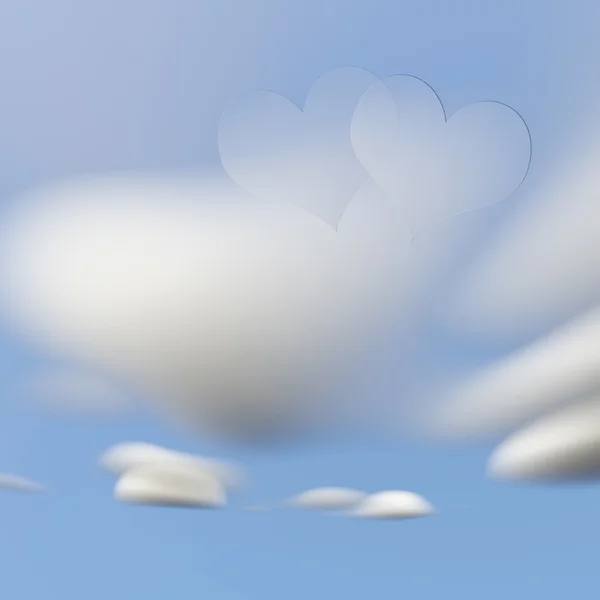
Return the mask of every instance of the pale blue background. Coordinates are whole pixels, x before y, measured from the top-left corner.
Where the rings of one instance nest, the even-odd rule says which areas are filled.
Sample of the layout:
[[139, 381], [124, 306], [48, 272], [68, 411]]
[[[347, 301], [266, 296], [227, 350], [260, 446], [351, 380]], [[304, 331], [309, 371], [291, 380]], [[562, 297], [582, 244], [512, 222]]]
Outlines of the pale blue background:
[[[115, 422], [60, 418], [22, 406], [8, 392], [0, 408], [0, 469], [34, 477], [49, 486], [51, 493], [38, 497], [0, 495], [0, 581], [2, 598], [23, 599], [269, 600], [394, 598], [482, 600], [536, 598], [594, 597], [600, 582], [596, 559], [600, 492], [596, 487], [534, 488], [504, 486], [485, 481], [484, 468], [489, 447], [455, 449], [422, 447], [396, 440], [339, 438], [268, 451], [208, 446], [142, 416]], [[216, 128], [222, 107], [243, 93], [258, 88], [272, 88], [300, 102], [316, 78], [332, 67], [351, 65], [366, 67], [379, 74], [410, 73], [424, 78], [438, 90], [449, 112], [475, 100], [503, 100], [523, 113], [535, 138], [532, 182], [543, 176], [576, 128], [594, 115], [600, 47], [594, 40], [600, 11], [594, 0], [404, 0], [308, 0], [302, 3], [285, 0], [4, 0], [0, 13], [0, 192], [4, 198], [29, 186], [76, 173], [120, 169], [191, 169], [217, 163]], [[252, 488], [227, 511], [209, 513], [123, 507], [112, 502], [112, 481], [95, 467], [98, 455], [110, 444], [130, 438], [236, 458], [249, 468]], [[425, 494], [442, 511], [437, 518], [403, 523], [372, 523], [286, 512], [254, 513], [239, 510], [242, 504], [269, 503], [316, 485], [348, 485], [366, 489], [405, 488]], [[8, 339], [1, 351], [5, 390], [13, 367], [23, 368], [26, 354]], [[446, 340], [436, 360], [452, 359], [453, 344]], [[467, 357], [480, 358], [475, 348]]]

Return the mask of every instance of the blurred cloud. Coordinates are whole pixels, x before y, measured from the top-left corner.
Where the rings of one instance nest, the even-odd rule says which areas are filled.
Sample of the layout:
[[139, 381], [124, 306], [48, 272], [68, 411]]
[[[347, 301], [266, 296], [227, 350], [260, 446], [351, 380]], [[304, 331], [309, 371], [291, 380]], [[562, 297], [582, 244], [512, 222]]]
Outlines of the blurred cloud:
[[366, 497], [365, 493], [354, 489], [335, 487], [326, 487], [309, 490], [296, 496], [289, 501], [289, 504], [294, 507], [309, 510], [344, 510], [349, 509], [357, 505]]
[[390, 250], [393, 233], [378, 236], [388, 225], [366, 229], [356, 217], [338, 233], [307, 212], [289, 205], [256, 201], [226, 181], [111, 177], [71, 182], [34, 193], [20, 202], [3, 232], [2, 267], [8, 284], [2, 289], [9, 322], [33, 342], [53, 352], [83, 362], [130, 383], [134, 389], [180, 423], [225, 434], [257, 436], [324, 420], [336, 398], [330, 387], [350, 376], [349, 365], [369, 348], [396, 308], [394, 300], [401, 285]]
[[124, 378], [181, 421], [226, 432], [273, 430], [312, 417], [321, 407], [331, 379], [349, 373], [343, 365], [362, 349], [375, 323], [381, 319], [387, 293], [396, 283], [376, 259], [385, 247], [369, 235], [358, 243], [351, 227], [339, 236], [319, 219], [291, 206], [256, 202], [227, 182], [190, 182], [110, 178], [53, 188], [20, 205], [7, 230], [3, 255], [7, 285], [4, 289], [11, 318], [35, 342]]
[[122, 413], [132, 409], [132, 403], [128, 395], [103, 377], [79, 370], [55, 369], [32, 374], [27, 379], [20, 387], [20, 391], [37, 404], [56, 411], [98, 415], [109, 415]]
[[234, 490], [242, 488], [245, 478], [240, 469], [234, 465], [225, 461], [207, 458], [168, 449], [157, 445], [140, 442], [125, 442], [109, 448], [100, 459], [101, 467], [115, 475], [120, 476], [139, 467], [152, 464], [184, 461], [196, 465], [201, 469], [211, 473], [227, 490]]
[[514, 433], [498, 446], [488, 462], [488, 473], [493, 478], [507, 481], [564, 482], [596, 479], [600, 478], [600, 400], [593, 399], [555, 412]]
[[227, 501], [225, 491], [221, 484], [211, 471], [203, 468], [195, 461], [181, 459], [143, 464], [125, 472], [116, 483], [114, 494], [117, 501], [125, 503], [147, 505], [207, 508], [220, 508], [225, 506]]
[[528, 346], [491, 365], [481, 372], [443, 393], [431, 411], [430, 416], [434, 431], [442, 435], [461, 437], [493, 435], [521, 425], [540, 415], [591, 394], [600, 389], [600, 309], [594, 309]]
[[369, 496], [360, 503], [350, 514], [355, 517], [377, 519], [404, 519], [424, 517], [434, 514], [434, 509], [430, 503], [419, 495], [408, 491], [384, 491]]
[[0, 490], [15, 492], [32, 493], [39, 493], [45, 491], [45, 489], [41, 484], [25, 478], [10, 474], [0, 474]]

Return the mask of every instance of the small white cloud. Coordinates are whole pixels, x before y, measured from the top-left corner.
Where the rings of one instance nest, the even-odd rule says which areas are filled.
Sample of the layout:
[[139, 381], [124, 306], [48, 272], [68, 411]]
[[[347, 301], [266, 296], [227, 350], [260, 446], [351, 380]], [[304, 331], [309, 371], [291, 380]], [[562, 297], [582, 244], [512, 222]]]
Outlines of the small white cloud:
[[44, 491], [45, 489], [42, 485], [38, 483], [25, 478], [9, 474], [0, 474], [0, 490], [27, 493], [39, 493]]
[[593, 479], [600, 479], [600, 400], [595, 399], [556, 412], [535, 422], [512, 435], [499, 445], [488, 462], [488, 473], [492, 478], [509, 481], [554, 482]]
[[243, 486], [244, 476], [240, 469], [234, 465], [225, 461], [215, 459], [211, 459], [173, 450], [156, 445], [142, 442], [125, 442], [109, 448], [100, 459], [100, 466], [115, 475], [120, 476], [132, 470], [142, 466], [160, 463], [185, 461], [197, 465], [197, 467], [213, 474], [227, 490], [238, 489]]
[[378, 519], [406, 519], [424, 517], [434, 514], [434, 509], [430, 503], [422, 497], [414, 493], [407, 491], [384, 491], [369, 496], [354, 509], [350, 514], [356, 517]]
[[226, 496], [224, 488], [211, 471], [204, 469], [196, 462], [182, 459], [140, 465], [126, 472], [119, 479], [116, 485], [114, 494], [117, 501], [125, 503], [146, 505], [209, 508], [219, 508], [226, 505]]
[[363, 500], [367, 495], [363, 492], [353, 489], [338, 487], [324, 487], [310, 490], [296, 496], [289, 501], [289, 504], [298, 508], [313, 510], [343, 510], [351, 508]]

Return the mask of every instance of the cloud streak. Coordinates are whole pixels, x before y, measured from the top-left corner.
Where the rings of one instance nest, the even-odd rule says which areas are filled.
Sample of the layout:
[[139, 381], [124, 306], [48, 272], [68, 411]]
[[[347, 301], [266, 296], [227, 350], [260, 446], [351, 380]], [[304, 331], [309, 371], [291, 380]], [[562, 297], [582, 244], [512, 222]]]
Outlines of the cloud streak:
[[9, 492], [28, 493], [32, 493], [36, 494], [45, 491], [44, 486], [34, 481], [19, 476], [3, 473], [0, 476], [0, 490]]
[[521, 425], [534, 418], [589, 395], [600, 389], [600, 308], [585, 314], [521, 350], [494, 364], [443, 394], [432, 411], [431, 416], [439, 433], [454, 436], [482, 436], [493, 435]]
[[596, 200], [600, 191], [600, 179], [597, 168], [600, 152], [599, 134], [593, 126], [563, 164], [523, 201], [520, 210], [478, 256], [457, 287], [456, 297], [450, 304], [449, 318], [458, 330], [465, 330], [478, 339], [508, 341], [542, 333], [582, 310], [589, 308], [600, 300], [600, 277], [595, 263], [600, 247], [600, 206]]

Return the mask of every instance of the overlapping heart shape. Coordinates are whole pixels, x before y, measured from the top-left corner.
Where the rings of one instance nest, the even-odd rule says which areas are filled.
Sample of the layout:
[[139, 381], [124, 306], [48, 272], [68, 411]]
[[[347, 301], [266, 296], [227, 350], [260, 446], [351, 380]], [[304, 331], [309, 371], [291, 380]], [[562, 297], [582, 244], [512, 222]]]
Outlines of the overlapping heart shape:
[[528, 172], [531, 155], [531, 137], [525, 122], [515, 110], [500, 102], [479, 102], [462, 109], [448, 119], [440, 99], [429, 85], [414, 76], [397, 75], [381, 79], [360, 68], [335, 69], [319, 79], [309, 93], [303, 110], [275, 92], [258, 92], [224, 113], [219, 132], [219, 147], [223, 164], [230, 177], [249, 192], [266, 198], [294, 203], [336, 227], [344, 211], [357, 191], [371, 178], [399, 209], [413, 233], [453, 216], [497, 202], [507, 197], [519, 187]]

